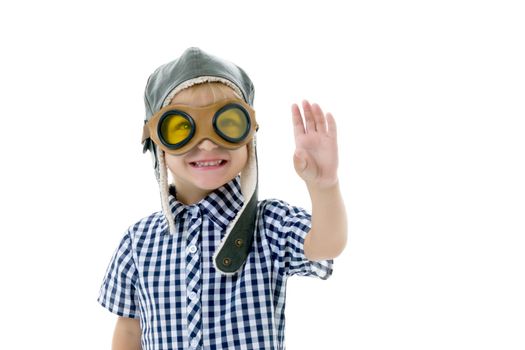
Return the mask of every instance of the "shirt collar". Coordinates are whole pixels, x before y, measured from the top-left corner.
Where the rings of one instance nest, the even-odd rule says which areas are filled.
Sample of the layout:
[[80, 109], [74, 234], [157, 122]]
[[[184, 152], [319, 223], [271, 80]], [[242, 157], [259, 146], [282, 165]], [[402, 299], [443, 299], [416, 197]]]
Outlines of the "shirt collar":
[[240, 183], [240, 175], [229, 182], [213, 191], [196, 204], [186, 205], [176, 200], [176, 191], [175, 186], [170, 186], [169, 191], [169, 205], [172, 213], [176, 220], [187, 212], [201, 211], [202, 215], [205, 215], [224, 230], [235, 217], [238, 211], [242, 208], [244, 200], [241, 190]]

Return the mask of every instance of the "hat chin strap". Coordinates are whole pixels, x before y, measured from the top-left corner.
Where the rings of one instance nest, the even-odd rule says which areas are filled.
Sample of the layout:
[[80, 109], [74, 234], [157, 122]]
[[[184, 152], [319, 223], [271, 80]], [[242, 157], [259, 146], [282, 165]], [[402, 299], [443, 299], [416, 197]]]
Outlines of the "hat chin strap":
[[258, 179], [257, 178], [257, 161], [255, 135], [253, 141], [248, 146], [248, 150], [249, 154], [247, 163], [241, 174], [241, 189], [244, 199], [244, 204], [235, 218], [228, 226], [224, 237], [214, 253], [213, 260], [216, 269], [226, 275], [232, 275], [238, 272], [243, 267], [252, 246], [254, 234], [256, 229], [257, 205], [258, 201], [257, 192]]

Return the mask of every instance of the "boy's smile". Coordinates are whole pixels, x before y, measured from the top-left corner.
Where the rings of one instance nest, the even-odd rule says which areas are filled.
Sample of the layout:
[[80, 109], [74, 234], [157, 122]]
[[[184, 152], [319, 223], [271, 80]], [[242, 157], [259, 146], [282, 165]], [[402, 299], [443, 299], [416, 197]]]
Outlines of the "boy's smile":
[[[220, 170], [225, 170], [230, 164], [231, 155], [227, 153], [230, 150], [222, 149], [212, 142], [208, 140], [204, 140], [186, 156], [186, 161], [193, 170], [197, 172], [214, 172], [218, 174]], [[213, 150], [217, 148], [217, 151]]]
[[224, 160], [204, 160], [206, 161], [201, 161], [191, 162], [190, 164], [194, 167], [196, 168], [205, 170], [214, 169], [218, 168], [226, 163], [226, 161]]
[[189, 164], [194, 168], [198, 170], [202, 170], [204, 171], [209, 170], [213, 170], [218, 169], [224, 166], [225, 166], [228, 161], [228, 160], [223, 157], [212, 155], [207, 155], [206, 157], [198, 159], [193, 160], [189, 160]]

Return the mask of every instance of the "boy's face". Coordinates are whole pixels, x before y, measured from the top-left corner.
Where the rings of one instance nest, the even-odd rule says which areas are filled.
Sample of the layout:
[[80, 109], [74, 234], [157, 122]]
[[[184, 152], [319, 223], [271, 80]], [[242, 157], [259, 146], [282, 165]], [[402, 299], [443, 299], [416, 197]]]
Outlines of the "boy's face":
[[[247, 144], [233, 151], [219, 146], [209, 140], [204, 140], [188, 152], [177, 156], [165, 152], [166, 165], [170, 170], [175, 181], [177, 192], [177, 200], [187, 204], [192, 204], [199, 201], [212, 191], [232, 180], [244, 167], [248, 159]], [[172, 99], [171, 104], [184, 104], [199, 107], [232, 98], [238, 98], [234, 91], [221, 83], [207, 83], [195, 85], [180, 92]]]

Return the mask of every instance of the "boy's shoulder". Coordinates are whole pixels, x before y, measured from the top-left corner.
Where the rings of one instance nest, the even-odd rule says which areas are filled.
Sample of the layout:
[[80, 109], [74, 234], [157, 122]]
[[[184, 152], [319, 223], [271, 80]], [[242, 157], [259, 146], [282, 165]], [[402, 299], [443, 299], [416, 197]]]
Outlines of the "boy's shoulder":
[[135, 223], [129, 226], [127, 233], [132, 240], [148, 235], [156, 234], [161, 233], [168, 229], [166, 220], [164, 215], [162, 211], [158, 211], [142, 218]]
[[276, 221], [282, 223], [293, 219], [298, 220], [304, 220], [308, 221], [311, 219], [311, 215], [303, 208], [296, 206], [290, 204], [284, 200], [272, 198], [273, 199], [266, 199], [259, 202], [259, 206], [262, 216], [266, 222], [274, 222]]

